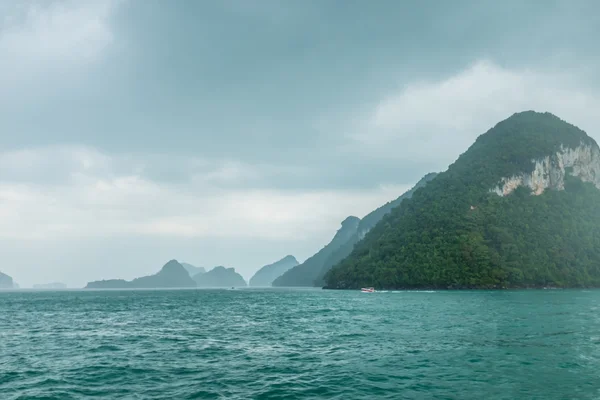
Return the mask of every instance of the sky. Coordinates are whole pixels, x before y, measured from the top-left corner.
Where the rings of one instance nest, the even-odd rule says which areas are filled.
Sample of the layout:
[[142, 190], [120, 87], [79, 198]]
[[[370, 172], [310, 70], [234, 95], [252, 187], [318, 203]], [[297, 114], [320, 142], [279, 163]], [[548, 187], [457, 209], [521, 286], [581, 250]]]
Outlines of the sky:
[[259, 268], [291, 253], [302, 261], [327, 244], [347, 215], [361, 216], [402, 194], [427, 173], [443, 171], [481, 134], [511, 114], [526, 110], [549, 111], [585, 130], [591, 136], [600, 140], [600, 56], [597, 40], [600, 35], [600, 5], [597, 1], [559, 0], [390, 1], [328, 0], [161, 1], [157, 0], [1, 0], [0, 11], [0, 271], [10, 275], [22, 286], [59, 281], [76, 288], [96, 279], [131, 278], [154, 273], [171, 258], [208, 268], [218, 265], [233, 267], [247, 279]]

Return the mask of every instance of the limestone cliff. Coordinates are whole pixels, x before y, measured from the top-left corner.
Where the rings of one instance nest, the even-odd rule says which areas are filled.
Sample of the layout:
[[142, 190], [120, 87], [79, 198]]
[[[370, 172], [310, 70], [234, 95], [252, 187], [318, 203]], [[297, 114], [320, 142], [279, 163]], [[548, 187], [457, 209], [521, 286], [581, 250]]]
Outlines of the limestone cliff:
[[532, 172], [523, 173], [502, 179], [500, 185], [491, 190], [501, 196], [505, 196], [511, 193], [517, 188], [523, 186], [530, 188], [533, 195], [540, 195], [547, 189], [564, 190], [565, 184], [565, 176], [568, 174], [577, 177], [583, 181], [592, 183], [598, 188], [600, 188], [600, 150], [595, 143], [581, 143], [577, 148], [570, 148], [561, 146], [559, 151], [553, 154], [540, 159], [536, 159], [532, 160], [534, 167]]

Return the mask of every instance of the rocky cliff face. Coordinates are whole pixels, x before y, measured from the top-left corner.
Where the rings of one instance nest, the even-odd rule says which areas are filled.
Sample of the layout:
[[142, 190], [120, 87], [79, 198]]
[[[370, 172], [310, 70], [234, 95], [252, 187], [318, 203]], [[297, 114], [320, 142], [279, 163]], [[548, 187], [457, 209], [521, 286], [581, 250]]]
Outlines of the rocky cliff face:
[[565, 178], [567, 174], [577, 177], [583, 181], [592, 183], [598, 188], [600, 188], [600, 149], [594, 144], [582, 144], [574, 149], [561, 146], [560, 150], [556, 153], [537, 160], [531, 160], [534, 164], [534, 170], [530, 173], [525, 173], [511, 177], [503, 178], [500, 185], [491, 190], [500, 196], [507, 196], [520, 186], [525, 186], [531, 189], [533, 195], [540, 195], [547, 189], [560, 190], [564, 190]]

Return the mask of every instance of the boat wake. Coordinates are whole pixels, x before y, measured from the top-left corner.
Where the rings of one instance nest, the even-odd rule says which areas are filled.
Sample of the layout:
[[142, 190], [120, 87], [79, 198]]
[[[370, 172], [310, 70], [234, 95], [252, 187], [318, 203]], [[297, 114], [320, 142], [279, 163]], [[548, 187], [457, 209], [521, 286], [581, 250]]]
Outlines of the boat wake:
[[361, 288], [361, 292], [364, 293], [435, 293], [438, 291], [432, 290], [391, 290], [393, 291], [386, 290], [376, 290], [371, 287], [367, 287], [369, 288]]
[[402, 290], [398, 291], [391, 291], [391, 293], [435, 293], [438, 291], [430, 290]]

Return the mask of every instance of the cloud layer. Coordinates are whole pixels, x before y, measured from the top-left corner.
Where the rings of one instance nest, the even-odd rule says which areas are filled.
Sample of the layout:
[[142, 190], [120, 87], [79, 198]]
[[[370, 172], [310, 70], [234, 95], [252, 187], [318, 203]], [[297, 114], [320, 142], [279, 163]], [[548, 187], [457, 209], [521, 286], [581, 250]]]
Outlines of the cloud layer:
[[[371, 192], [319, 190], [303, 191], [253, 187], [247, 183], [268, 181], [273, 173], [267, 169], [223, 161], [196, 159], [180, 159], [159, 156], [137, 157], [127, 156], [115, 157], [85, 147], [54, 147], [0, 153], [0, 198], [3, 224], [0, 228], [0, 238], [45, 239], [59, 236], [67, 238], [114, 235], [167, 235], [198, 238], [207, 237], [239, 238], [249, 237], [273, 240], [296, 238], [301, 241], [316, 233], [330, 230], [349, 213], [365, 214], [374, 207], [392, 198], [406, 187], [389, 187]], [[166, 182], [153, 179], [144, 172], [151, 161], [159, 176], [161, 167], [169, 168], [170, 163], [183, 163], [189, 178], [180, 182]]]
[[3, 15], [3, 27], [0, 33], [0, 53], [3, 61], [0, 65], [1, 78], [0, 83], [6, 85], [35, 77], [41, 78], [49, 72], [58, 70], [67, 73], [70, 68], [96, 61], [107, 47], [113, 43], [114, 36], [110, 26], [110, 18], [120, 2], [119, 0], [45, 1], [31, 0], [16, 2], [7, 2], [1, 10]]
[[364, 155], [420, 162], [435, 157], [437, 169], [442, 169], [468, 148], [477, 136], [485, 132], [498, 122], [517, 112], [528, 110], [553, 113], [585, 130], [592, 136], [600, 134], [600, 121], [597, 114], [600, 104], [600, 92], [589, 88], [584, 81], [577, 80], [577, 71], [553, 71], [503, 68], [487, 60], [482, 60], [439, 81], [421, 80], [408, 83], [397, 91], [384, 97], [375, 108], [367, 112], [359, 131], [352, 135], [356, 148]]
[[108, 18], [116, 2], [112, 0], [85, 2], [73, 1], [68, 3], [52, 2], [27, 1], [16, 4], [12, 12], [5, 17], [6, 26], [3, 32], [1, 42], [3, 51], [10, 51], [13, 55], [38, 61], [60, 59], [77, 60], [86, 59], [100, 51], [113, 40], [113, 36], [108, 26]]

